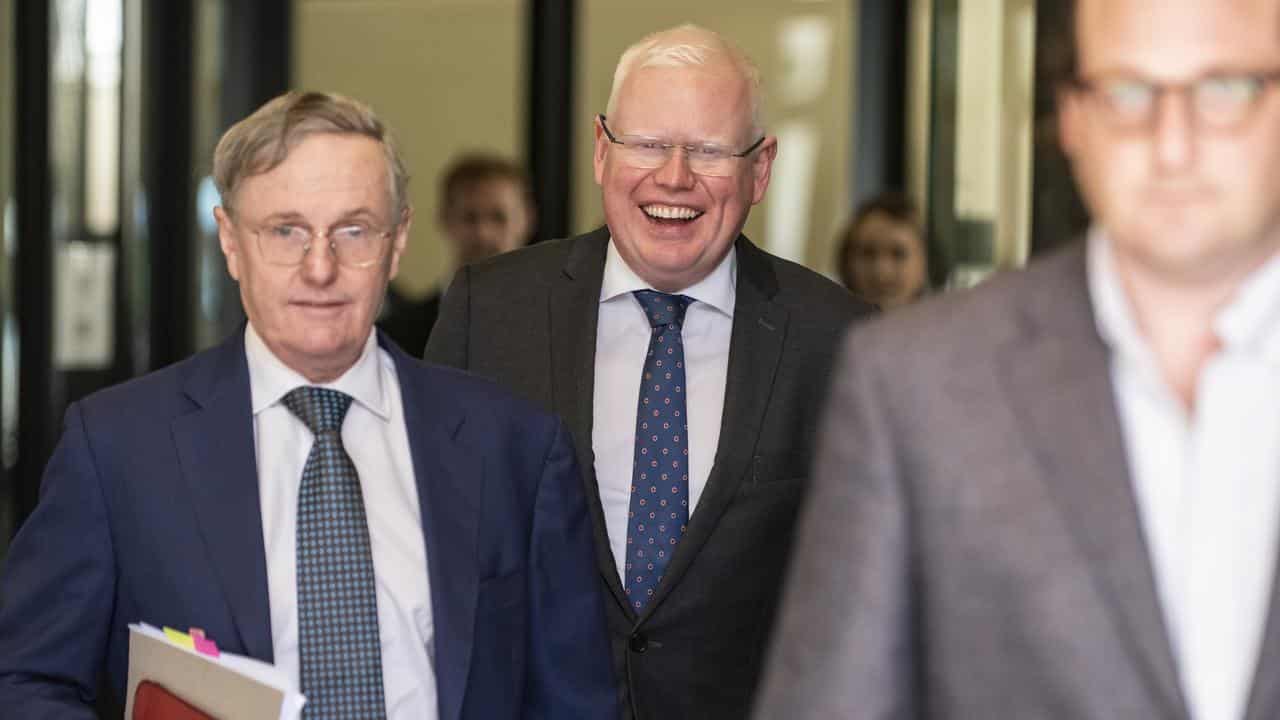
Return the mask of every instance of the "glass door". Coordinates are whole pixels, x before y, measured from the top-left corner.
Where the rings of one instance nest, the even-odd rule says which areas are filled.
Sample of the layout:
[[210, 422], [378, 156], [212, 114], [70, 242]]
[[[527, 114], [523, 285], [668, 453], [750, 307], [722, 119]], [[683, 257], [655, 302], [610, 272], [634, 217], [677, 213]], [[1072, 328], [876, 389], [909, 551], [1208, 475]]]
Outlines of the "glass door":
[[1034, 0], [931, 0], [931, 51], [928, 150], [927, 214], [937, 280], [951, 288], [973, 285], [994, 270], [1023, 264], [1030, 251], [1031, 186], [1035, 73], [1036, 4]]

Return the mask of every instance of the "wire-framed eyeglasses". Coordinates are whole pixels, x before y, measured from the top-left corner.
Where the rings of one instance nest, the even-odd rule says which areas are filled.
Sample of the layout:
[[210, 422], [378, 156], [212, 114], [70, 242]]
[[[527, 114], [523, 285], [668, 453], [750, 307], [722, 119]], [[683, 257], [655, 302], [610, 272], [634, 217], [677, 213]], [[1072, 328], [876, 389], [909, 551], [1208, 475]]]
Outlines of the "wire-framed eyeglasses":
[[338, 264], [355, 269], [371, 267], [382, 258], [387, 246], [386, 240], [394, 232], [394, 228], [384, 229], [361, 223], [345, 223], [320, 232], [300, 223], [279, 222], [262, 226], [253, 231], [261, 254], [268, 263], [281, 266], [295, 266], [301, 264], [317, 240], [325, 240]]
[[739, 152], [729, 147], [713, 143], [675, 143], [659, 138], [625, 134], [615, 136], [608, 127], [605, 115], [599, 114], [598, 119], [609, 142], [618, 148], [620, 158], [626, 165], [639, 169], [654, 169], [664, 166], [677, 149], [684, 152], [690, 171], [698, 175], [724, 177], [733, 175], [738, 168], [738, 160], [751, 154], [764, 143], [766, 136], [762, 136], [747, 148]]

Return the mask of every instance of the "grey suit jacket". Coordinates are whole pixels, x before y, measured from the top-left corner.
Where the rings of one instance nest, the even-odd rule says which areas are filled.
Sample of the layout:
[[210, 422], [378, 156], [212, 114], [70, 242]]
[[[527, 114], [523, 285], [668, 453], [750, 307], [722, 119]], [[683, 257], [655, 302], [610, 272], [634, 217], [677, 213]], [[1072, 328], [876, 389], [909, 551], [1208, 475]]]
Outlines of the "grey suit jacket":
[[609, 547], [594, 469], [592, 442], [594, 359], [599, 298], [609, 233], [605, 227], [587, 235], [536, 245], [461, 270], [447, 293], [426, 353], [428, 360], [463, 368], [495, 379], [565, 418], [574, 437], [594, 525], [598, 568], [608, 616], [624, 716], [643, 718], [745, 718], [756, 688], [808, 466], [827, 375], [844, 328], [864, 308], [840, 287], [804, 268], [764, 253], [744, 238], [737, 240], [738, 276], [721, 436], [709, 481], [656, 595], [638, 618], [627, 603]]
[[[970, 293], [926, 304], [853, 333], [838, 367], [834, 396], [820, 436], [813, 492], [804, 511], [783, 609], [757, 718], [1187, 718], [1140, 525], [1110, 379], [1108, 350], [1098, 335], [1086, 283], [1083, 245], [1076, 245], [1024, 271], [1006, 275]], [[1273, 602], [1248, 717], [1259, 720], [1280, 714], [1280, 618]]]

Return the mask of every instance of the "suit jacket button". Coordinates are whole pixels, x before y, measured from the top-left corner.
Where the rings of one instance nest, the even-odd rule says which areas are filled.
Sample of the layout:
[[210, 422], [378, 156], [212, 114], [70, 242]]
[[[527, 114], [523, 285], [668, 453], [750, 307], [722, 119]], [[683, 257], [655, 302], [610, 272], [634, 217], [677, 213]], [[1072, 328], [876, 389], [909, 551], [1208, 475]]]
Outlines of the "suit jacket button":
[[637, 632], [632, 634], [629, 640], [629, 646], [631, 650], [637, 653], [644, 653], [647, 649], [647, 638], [642, 632]]

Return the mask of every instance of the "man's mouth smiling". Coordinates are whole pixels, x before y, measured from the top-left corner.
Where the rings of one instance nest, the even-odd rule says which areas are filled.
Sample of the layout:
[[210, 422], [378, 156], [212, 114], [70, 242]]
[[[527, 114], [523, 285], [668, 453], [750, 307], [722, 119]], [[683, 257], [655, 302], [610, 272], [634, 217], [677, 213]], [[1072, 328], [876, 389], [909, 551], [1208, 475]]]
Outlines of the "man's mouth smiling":
[[702, 216], [704, 212], [695, 208], [686, 206], [657, 204], [641, 205], [641, 210], [650, 220], [661, 223], [681, 224], [693, 221]]

